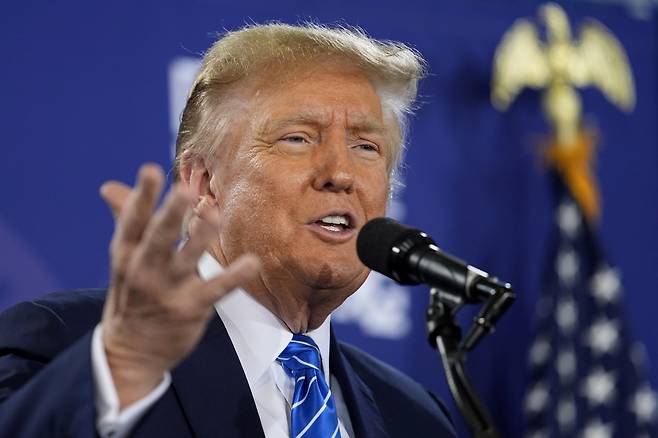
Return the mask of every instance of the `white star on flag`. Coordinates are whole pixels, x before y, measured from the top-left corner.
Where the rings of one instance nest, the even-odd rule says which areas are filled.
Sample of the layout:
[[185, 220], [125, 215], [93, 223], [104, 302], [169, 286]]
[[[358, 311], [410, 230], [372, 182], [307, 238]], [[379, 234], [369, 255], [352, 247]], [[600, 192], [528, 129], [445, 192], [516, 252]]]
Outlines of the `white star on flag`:
[[530, 360], [533, 365], [537, 366], [543, 364], [547, 360], [550, 355], [551, 350], [551, 346], [547, 339], [542, 337], [536, 340], [531, 347], [529, 354]]
[[581, 218], [577, 206], [572, 202], [563, 202], [559, 207], [557, 213], [557, 223], [561, 230], [568, 236], [573, 237], [579, 230], [581, 222]]
[[567, 432], [571, 430], [575, 426], [576, 418], [576, 409], [575, 402], [571, 399], [563, 399], [558, 403], [557, 412], [557, 420], [560, 426], [561, 432]]
[[581, 386], [581, 393], [587, 398], [590, 405], [596, 405], [608, 403], [610, 401], [615, 397], [615, 379], [614, 372], [607, 372], [602, 368], [598, 368], [589, 374]]
[[582, 437], [585, 438], [611, 438], [613, 433], [613, 428], [612, 424], [606, 424], [602, 423], [600, 419], [597, 419], [590, 421], [583, 432]]
[[657, 404], [656, 395], [652, 390], [649, 385], [645, 385], [636, 392], [631, 402], [631, 409], [636, 415], [639, 423], [649, 423], [655, 419], [656, 410]]
[[577, 311], [576, 306], [572, 298], [565, 298], [558, 303], [556, 315], [556, 320], [558, 324], [563, 333], [569, 334], [574, 330], [577, 319]]
[[534, 386], [530, 392], [526, 395], [525, 406], [526, 411], [531, 412], [538, 412], [542, 410], [546, 405], [549, 399], [549, 393], [547, 385], [543, 383], [539, 383]]
[[572, 285], [578, 273], [579, 267], [579, 262], [574, 250], [563, 250], [557, 256], [555, 268], [559, 278], [565, 285], [570, 286]]
[[621, 292], [621, 283], [619, 274], [616, 270], [606, 266], [598, 270], [593, 276], [591, 282], [591, 290], [592, 294], [600, 305], [604, 305], [617, 300]]
[[576, 369], [576, 358], [573, 349], [569, 348], [565, 348], [559, 352], [556, 363], [556, 367], [562, 383], [566, 383], [572, 380], [575, 375]]
[[591, 325], [585, 337], [585, 342], [592, 350], [596, 356], [611, 352], [617, 347], [619, 340], [619, 325], [617, 321], [612, 321], [605, 318], [601, 318]]

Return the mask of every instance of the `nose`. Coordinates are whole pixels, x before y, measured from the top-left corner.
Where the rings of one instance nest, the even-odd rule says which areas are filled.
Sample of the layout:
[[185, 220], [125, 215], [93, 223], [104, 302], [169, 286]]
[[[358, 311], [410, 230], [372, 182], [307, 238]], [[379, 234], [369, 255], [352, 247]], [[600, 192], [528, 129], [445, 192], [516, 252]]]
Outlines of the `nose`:
[[314, 151], [314, 168], [313, 187], [319, 191], [342, 192], [351, 193], [354, 189], [354, 164], [348, 147], [344, 138], [337, 138], [335, 137], [324, 142]]

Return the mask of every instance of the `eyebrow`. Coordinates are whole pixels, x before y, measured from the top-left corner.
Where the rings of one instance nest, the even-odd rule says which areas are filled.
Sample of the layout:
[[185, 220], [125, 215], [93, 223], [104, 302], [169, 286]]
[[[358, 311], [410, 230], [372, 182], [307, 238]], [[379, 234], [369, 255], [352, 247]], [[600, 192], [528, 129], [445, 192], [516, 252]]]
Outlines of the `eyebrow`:
[[373, 119], [369, 117], [363, 116], [349, 126], [350, 131], [355, 132], [361, 132], [381, 135], [386, 137], [387, 131], [386, 126], [381, 122]]
[[[287, 126], [296, 125], [324, 126], [329, 124], [329, 118], [323, 113], [305, 112], [281, 118], [266, 120], [260, 124], [257, 131], [262, 134], [276, 131]], [[351, 122], [348, 128], [349, 132], [362, 132], [375, 134], [386, 135], [387, 130], [384, 124], [367, 116], [359, 114], [350, 115]]]
[[301, 114], [297, 114], [287, 117], [272, 119], [267, 119], [260, 124], [258, 132], [263, 133], [268, 133], [276, 131], [287, 126], [296, 125], [307, 125], [320, 126], [324, 124], [322, 118], [323, 118], [320, 114], [312, 113], [303, 113]]

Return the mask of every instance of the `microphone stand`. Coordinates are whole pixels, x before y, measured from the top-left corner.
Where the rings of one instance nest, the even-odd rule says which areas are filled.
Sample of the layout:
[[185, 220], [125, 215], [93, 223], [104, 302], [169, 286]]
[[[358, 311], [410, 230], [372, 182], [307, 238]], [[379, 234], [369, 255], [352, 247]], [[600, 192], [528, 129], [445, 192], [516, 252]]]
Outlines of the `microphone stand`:
[[[514, 301], [515, 295], [508, 283], [501, 283], [497, 279], [489, 277], [471, 289], [475, 291], [465, 302], [463, 294], [456, 294], [434, 287], [430, 288], [430, 302], [427, 309], [426, 316], [429, 343], [440, 355], [451, 393], [469, 429], [475, 438], [498, 438], [499, 436], [487, 411], [472, 385], [464, 367], [467, 352], [471, 351], [484, 336], [493, 331], [496, 322]], [[484, 302], [483, 306], [470, 329], [464, 341], [462, 343], [461, 328], [456, 322], [456, 314], [466, 303], [472, 304]]]

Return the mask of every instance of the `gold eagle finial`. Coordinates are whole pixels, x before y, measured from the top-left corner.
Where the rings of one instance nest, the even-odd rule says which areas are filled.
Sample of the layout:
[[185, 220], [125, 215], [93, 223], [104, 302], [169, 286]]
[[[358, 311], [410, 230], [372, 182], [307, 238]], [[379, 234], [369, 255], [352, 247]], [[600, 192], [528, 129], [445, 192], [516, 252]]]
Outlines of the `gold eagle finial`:
[[527, 19], [518, 19], [502, 38], [495, 55], [492, 82], [492, 102], [497, 109], [506, 110], [521, 90], [526, 87], [545, 90], [542, 97], [543, 110], [555, 132], [557, 143], [568, 147], [577, 141], [582, 111], [580, 98], [574, 88], [597, 86], [611, 102], [626, 111], [631, 111], [635, 104], [634, 81], [626, 54], [620, 43], [605, 26], [591, 18], [580, 26], [578, 40], [572, 38], [569, 21], [563, 9], [552, 2], [540, 7], [539, 15], [546, 28], [546, 43], [541, 40], [536, 26]]
[[580, 26], [578, 40], [573, 39], [568, 18], [563, 9], [554, 2], [540, 6], [539, 15], [545, 25], [546, 33], [545, 42], [540, 39], [537, 28], [528, 19], [518, 19], [505, 34], [496, 50], [493, 68], [491, 98], [495, 108], [505, 111], [524, 87], [543, 89], [542, 104], [544, 114], [553, 128], [553, 137], [550, 142], [551, 147], [545, 150], [545, 157], [559, 172], [588, 219], [593, 222], [598, 218], [600, 211], [600, 201], [595, 176], [591, 169], [594, 154], [595, 136], [581, 125], [582, 106], [576, 89], [588, 86], [598, 87], [607, 99], [622, 109], [630, 112], [635, 104], [635, 87], [627, 56], [621, 44], [604, 25], [592, 19], [587, 20]]

